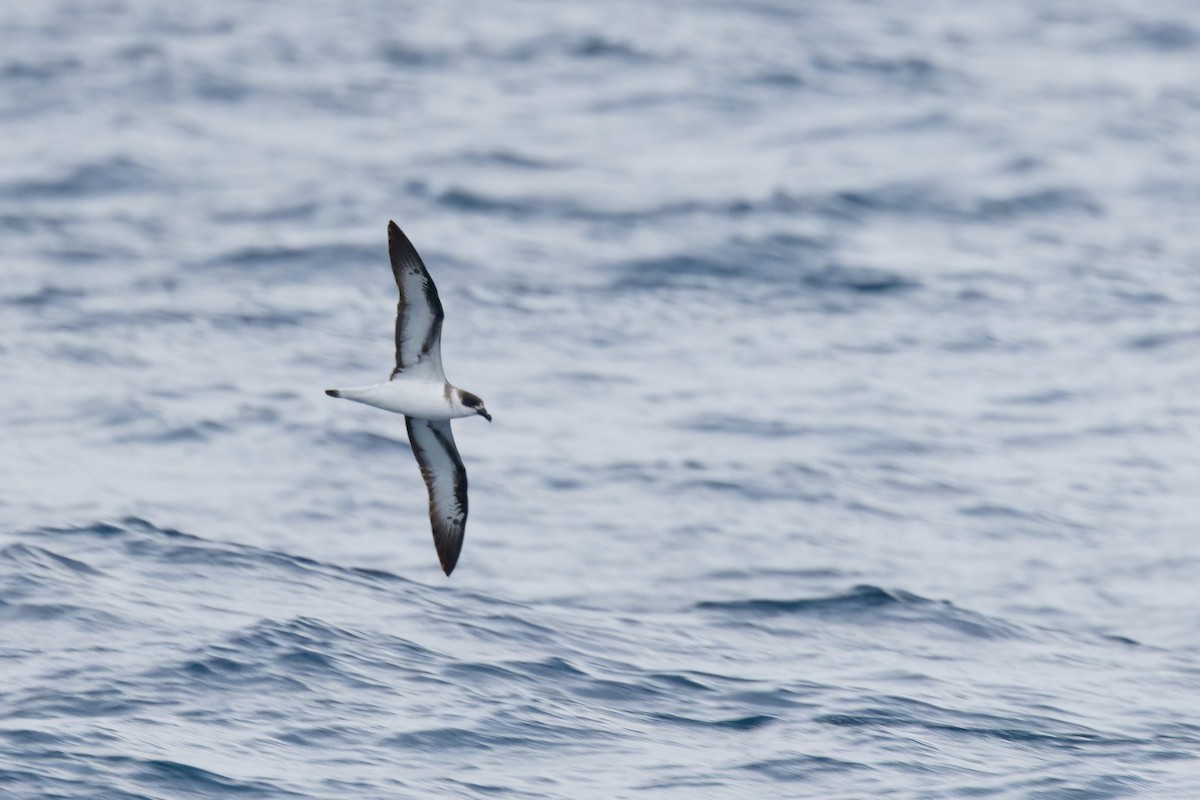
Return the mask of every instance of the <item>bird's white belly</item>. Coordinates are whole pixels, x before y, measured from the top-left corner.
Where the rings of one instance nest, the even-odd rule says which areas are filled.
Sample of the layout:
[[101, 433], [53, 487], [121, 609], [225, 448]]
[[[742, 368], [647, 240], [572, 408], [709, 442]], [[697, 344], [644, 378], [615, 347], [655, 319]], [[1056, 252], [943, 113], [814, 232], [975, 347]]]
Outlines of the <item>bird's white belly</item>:
[[341, 390], [341, 397], [404, 415], [424, 419], [442, 421], [470, 415], [454, 408], [448, 398], [447, 384], [427, 381], [395, 380], [387, 383], [356, 389]]

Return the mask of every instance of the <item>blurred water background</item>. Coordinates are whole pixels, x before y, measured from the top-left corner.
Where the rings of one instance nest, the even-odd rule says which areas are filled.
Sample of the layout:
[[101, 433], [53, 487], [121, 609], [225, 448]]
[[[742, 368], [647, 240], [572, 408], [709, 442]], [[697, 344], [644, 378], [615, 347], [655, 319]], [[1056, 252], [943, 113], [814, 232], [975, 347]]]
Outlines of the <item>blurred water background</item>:
[[[972, 2], [359, 2], [15, 0], [0, 8], [0, 793], [4, 798], [1035, 798], [1200, 798], [1200, 450], [1200, 34], [1193, 2], [1110, 0]], [[472, 484], [464, 558], [449, 581], [437, 569], [422, 486], [398, 417], [324, 397], [323, 388], [378, 382], [391, 370], [394, 288], [386, 258], [386, 220], [395, 218], [422, 251], [448, 309], [442, 346], [450, 380], [485, 397], [497, 420], [455, 423]]]

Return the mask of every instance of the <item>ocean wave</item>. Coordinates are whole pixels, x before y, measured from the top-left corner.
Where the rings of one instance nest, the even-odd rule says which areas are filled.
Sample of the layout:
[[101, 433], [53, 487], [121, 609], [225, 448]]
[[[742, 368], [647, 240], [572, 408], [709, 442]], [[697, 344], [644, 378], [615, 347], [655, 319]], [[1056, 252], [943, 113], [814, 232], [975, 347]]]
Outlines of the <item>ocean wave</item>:
[[830, 619], [861, 623], [934, 625], [968, 637], [988, 640], [1018, 638], [1026, 634], [1010, 623], [961, 609], [946, 601], [933, 601], [902, 590], [889, 590], [869, 585], [860, 585], [848, 592], [831, 596], [789, 599], [758, 599], [700, 602], [696, 607], [701, 610], [720, 612], [750, 619], [812, 615]]
[[165, 189], [166, 179], [159, 171], [127, 155], [114, 155], [76, 165], [58, 178], [31, 178], [0, 184], [0, 195], [17, 200], [68, 199]]
[[766, 284], [777, 290], [788, 287], [797, 292], [844, 292], [873, 295], [893, 293], [918, 287], [918, 281], [898, 273], [874, 268], [830, 263], [829, 245], [821, 241], [784, 233], [755, 240], [734, 239], [703, 254], [686, 254], [632, 262], [621, 267], [620, 274], [611, 287], [619, 291], [639, 291], [694, 286], [720, 286], [723, 291], [731, 291], [731, 285]]
[[348, 266], [361, 267], [377, 267], [380, 257], [380, 247], [337, 243], [306, 246], [264, 246], [250, 245], [218, 254], [197, 265], [200, 269], [209, 270], [227, 269], [276, 272], [285, 268], [294, 279], [295, 270], [345, 270]]

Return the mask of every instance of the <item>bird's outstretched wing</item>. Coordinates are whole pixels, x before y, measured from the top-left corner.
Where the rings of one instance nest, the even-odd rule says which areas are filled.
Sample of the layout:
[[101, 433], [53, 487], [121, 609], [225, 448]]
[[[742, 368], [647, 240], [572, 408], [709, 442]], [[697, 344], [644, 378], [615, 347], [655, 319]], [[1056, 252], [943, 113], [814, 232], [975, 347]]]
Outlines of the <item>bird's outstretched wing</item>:
[[392, 269], [399, 292], [395, 330], [396, 362], [391, 378], [400, 373], [419, 373], [432, 381], [445, 382], [440, 350], [440, 339], [444, 313], [435, 285], [417, 252], [409, 240], [394, 222], [388, 222], [389, 253]]
[[406, 417], [408, 437], [428, 490], [430, 516], [435, 544], [441, 565], [446, 575], [450, 574], [456, 565], [462, 546], [468, 509], [466, 471], [455, 445], [449, 421], [435, 421]]

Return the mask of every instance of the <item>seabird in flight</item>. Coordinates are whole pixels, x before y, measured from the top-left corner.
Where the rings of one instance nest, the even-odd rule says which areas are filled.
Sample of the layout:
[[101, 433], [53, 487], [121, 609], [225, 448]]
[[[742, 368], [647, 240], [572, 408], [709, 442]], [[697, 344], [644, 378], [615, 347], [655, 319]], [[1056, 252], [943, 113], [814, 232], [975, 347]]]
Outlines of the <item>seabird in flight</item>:
[[408, 438], [428, 490], [430, 515], [436, 551], [446, 576], [453, 571], [461, 550], [468, 509], [466, 472], [454, 442], [450, 420], [478, 415], [492, 421], [481, 397], [447, 383], [439, 350], [444, 313], [435, 285], [413, 245], [393, 221], [388, 224], [389, 256], [399, 295], [395, 328], [396, 362], [388, 382], [356, 389], [329, 389], [325, 393], [405, 415]]

